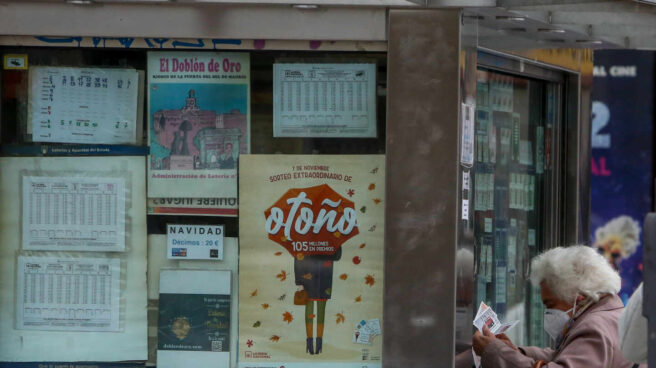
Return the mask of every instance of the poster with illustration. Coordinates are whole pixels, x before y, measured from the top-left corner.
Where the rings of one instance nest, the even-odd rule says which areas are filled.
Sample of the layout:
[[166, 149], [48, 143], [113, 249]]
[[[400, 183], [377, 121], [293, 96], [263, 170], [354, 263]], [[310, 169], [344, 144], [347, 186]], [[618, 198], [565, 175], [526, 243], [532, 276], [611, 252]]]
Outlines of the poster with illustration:
[[240, 154], [250, 153], [250, 90], [250, 61], [248, 53], [192, 52], [148, 52], [148, 112], [150, 151], [148, 171], [148, 198], [237, 198], [237, 169]]
[[643, 101], [652, 101], [654, 96], [654, 54], [646, 51], [628, 50], [595, 50], [594, 85], [592, 94], [591, 152], [590, 244], [600, 252], [619, 273], [622, 279], [622, 286], [619, 295], [625, 303], [642, 280], [642, 270], [643, 264], [641, 243], [644, 217], [651, 211], [653, 202], [653, 125], [654, 105]]
[[240, 215], [239, 358], [239, 368], [268, 367], [304, 368], [313, 363], [321, 363], [323, 367], [381, 367], [383, 315], [385, 155], [243, 155], [240, 161]]

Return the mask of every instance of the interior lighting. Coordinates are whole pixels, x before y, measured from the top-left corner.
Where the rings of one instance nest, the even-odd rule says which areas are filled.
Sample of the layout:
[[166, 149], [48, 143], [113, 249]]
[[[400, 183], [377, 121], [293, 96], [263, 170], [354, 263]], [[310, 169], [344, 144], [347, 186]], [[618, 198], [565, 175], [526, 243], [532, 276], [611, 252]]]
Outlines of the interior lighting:
[[547, 33], [565, 33], [567, 32], [563, 29], [545, 28], [540, 28], [539, 27], [538, 32]]
[[318, 5], [314, 4], [293, 4], [292, 7], [297, 9], [306, 10], [311, 10], [318, 9], [319, 7]]
[[526, 17], [520, 16], [496, 16], [497, 21], [498, 20], [513, 21], [525, 21], [526, 19]]
[[576, 40], [577, 43], [586, 44], [602, 44], [603, 42], [599, 40]]

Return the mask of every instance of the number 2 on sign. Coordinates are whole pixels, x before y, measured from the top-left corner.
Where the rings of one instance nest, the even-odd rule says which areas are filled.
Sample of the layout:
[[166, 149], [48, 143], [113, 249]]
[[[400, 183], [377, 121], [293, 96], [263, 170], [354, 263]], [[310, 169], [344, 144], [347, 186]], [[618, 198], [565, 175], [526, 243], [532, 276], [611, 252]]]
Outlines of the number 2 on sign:
[[611, 138], [610, 134], [599, 134], [600, 131], [610, 123], [610, 112], [606, 104], [598, 101], [593, 101], [592, 106], [592, 115], [593, 113], [591, 132], [591, 148], [598, 148], [609, 149], [611, 146]]

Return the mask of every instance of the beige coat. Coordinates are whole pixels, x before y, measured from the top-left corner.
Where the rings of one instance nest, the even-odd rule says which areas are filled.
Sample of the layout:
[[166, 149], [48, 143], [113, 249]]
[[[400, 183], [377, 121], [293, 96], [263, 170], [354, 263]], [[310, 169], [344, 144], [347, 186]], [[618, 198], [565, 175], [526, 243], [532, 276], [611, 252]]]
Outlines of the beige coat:
[[633, 364], [625, 359], [621, 353], [618, 332], [618, 320], [623, 308], [622, 302], [618, 296], [613, 295], [602, 298], [576, 319], [567, 332], [560, 347], [557, 351], [533, 347], [520, 347], [520, 352], [514, 350], [498, 339], [487, 346], [482, 356], [482, 368], [532, 368], [538, 360], [545, 360], [548, 364], [544, 367], [551, 368], [563, 367], [574, 368], [631, 368]]

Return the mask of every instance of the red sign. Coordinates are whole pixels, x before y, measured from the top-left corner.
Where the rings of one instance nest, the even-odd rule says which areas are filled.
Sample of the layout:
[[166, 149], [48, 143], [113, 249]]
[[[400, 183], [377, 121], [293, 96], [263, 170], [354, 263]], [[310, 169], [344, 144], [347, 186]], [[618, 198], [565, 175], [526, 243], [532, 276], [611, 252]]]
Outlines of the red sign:
[[284, 247], [295, 257], [302, 258], [303, 255], [328, 254], [333, 254], [347, 241], [359, 233], [355, 207], [353, 202], [337, 193], [326, 184], [312, 187], [290, 189], [268, 209], [264, 212], [266, 220], [266, 230], [270, 239]]

